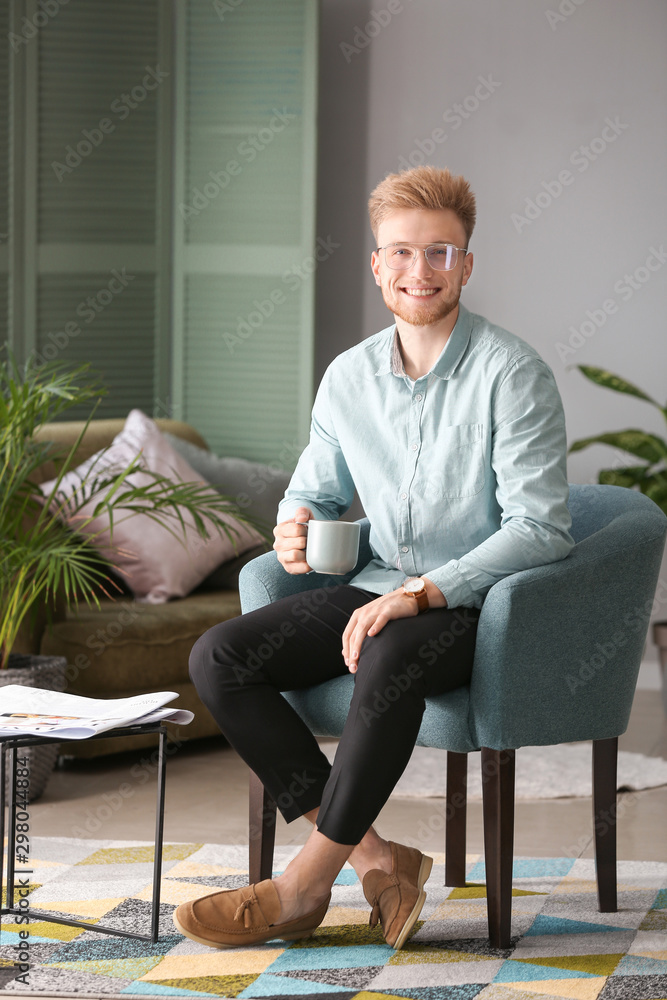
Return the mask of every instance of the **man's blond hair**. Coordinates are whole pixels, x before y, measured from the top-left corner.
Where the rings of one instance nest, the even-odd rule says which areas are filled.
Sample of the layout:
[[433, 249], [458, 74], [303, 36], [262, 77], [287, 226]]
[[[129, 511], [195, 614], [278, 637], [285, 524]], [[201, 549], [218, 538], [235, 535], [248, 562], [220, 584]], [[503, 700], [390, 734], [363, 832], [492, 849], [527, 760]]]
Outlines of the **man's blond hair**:
[[368, 204], [371, 228], [377, 243], [379, 224], [394, 211], [407, 208], [424, 209], [448, 209], [454, 212], [463, 226], [466, 236], [466, 247], [471, 237], [476, 219], [476, 202], [467, 180], [462, 175], [454, 176], [449, 170], [427, 165], [387, 175], [372, 192]]

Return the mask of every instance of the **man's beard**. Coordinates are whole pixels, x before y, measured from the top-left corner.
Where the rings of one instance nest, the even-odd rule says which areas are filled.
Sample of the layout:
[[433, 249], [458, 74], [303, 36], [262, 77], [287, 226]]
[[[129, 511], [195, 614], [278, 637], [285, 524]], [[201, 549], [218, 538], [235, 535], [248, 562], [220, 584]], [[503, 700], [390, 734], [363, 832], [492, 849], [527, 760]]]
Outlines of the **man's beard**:
[[447, 316], [457, 307], [460, 299], [461, 286], [449, 290], [444, 298], [440, 295], [436, 296], [436, 301], [432, 303], [428, 300], [424, 302], [415, 297], [415, 305], [410, 310], [407, 303], [404, 304], [402, 296], [400, 292], [393, 296], [382, 287], [382, 294], [386, 306], [395, 316], [412, 325], [417, 327], [433, 325]]

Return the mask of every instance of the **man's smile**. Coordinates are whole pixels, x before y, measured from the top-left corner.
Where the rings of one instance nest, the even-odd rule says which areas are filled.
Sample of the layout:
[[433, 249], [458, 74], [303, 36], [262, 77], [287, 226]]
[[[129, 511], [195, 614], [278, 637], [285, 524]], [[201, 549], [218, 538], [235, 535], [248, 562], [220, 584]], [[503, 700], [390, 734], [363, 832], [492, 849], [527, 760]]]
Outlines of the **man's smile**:
[[439, 288], [429, 288], [401, 287], [400, 290], [409, 295], [417, 297], [429, 297], [438, 293]]

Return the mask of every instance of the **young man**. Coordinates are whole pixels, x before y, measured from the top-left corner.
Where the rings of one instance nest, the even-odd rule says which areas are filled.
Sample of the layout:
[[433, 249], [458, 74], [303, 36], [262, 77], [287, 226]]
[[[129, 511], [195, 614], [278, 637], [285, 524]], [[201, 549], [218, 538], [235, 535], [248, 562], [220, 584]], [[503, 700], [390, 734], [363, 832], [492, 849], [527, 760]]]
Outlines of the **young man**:
[[[472, 669], [477, 621], [485, 592], [507, 574], [565, 557], [570, 549], [565, 429], [561, 402], [551, 371], [529, 345], [459, 305], [460, 292], [472, 274], [473, 258], [468, 246], [475, 220], [475, 200], [465, 179], [429, 166], [387, 176], [372, 193], [368, 209], [377, 246], [370, 266], [396, 323], [339, 356], [326, 371], [313, 408], [311, 436], [280, 507], [273, 548], [287, 573], [305, 573], [306, 519], [338, 519], [349, 508], [356, 488], [371, 524], [372, 559], [347, 585], [321, 591], [305, 617], [292, 597], [214, 627], [197, 642], [191, 656], [191, 677], [226, 737], [263, 781], [288, 821], [304, 814], [315, 826], [306, 844], [281, 876], [243, 889], [217, 892], [177, 908], [175, 925], [191, 939], [216, 947], [306, 936], [324, 919], [333, 882], [347, 859], [358, 873], [375, 922], [380, 918], [387, 942], [397, 949], [403, 945], [421, 910], [432, 860], [415, 849], [385, 841], [371, 826], [408, 762], [419, 731], [426, 698], [467, 683]], [[279, 691], [311, 686], [349, 671], [355, 674], [355, 691], [333, 766]], [[280, 626], [290, 638], [265, 661], [251, 654]], [[409, 678], [382, 713], [372, 707], [399, 675]]]

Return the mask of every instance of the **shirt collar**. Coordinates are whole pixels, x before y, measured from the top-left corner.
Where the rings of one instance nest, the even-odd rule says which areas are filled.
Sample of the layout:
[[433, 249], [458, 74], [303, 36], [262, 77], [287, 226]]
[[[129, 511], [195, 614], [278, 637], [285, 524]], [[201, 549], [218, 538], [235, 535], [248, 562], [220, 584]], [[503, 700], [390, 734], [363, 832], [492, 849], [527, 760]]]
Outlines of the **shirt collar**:
[[[472, 326], [471, 313], [459, 302], [459, 312], [456, 323], [442, 352], [432, 369], [432, 373], [441, 379], [446, 380], [453, 375], [461, 361], [470, 341]], [[399, 348], [397, 328], [393, 327], [393, 335], [388, 344], [388, 348], [384, 362], [374, 374], [378, 375], [393, 374], [399, 377], [405, 377], [405, 371]]]
[[391, 370], [392, 374], [402, 377], [406, 375], [404, 365], [399, 346], [399, 341], [397, 329], [395, 328], [392, 342], [391, 361]]

